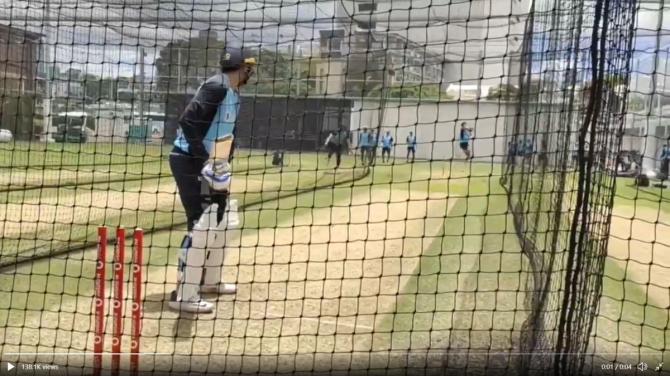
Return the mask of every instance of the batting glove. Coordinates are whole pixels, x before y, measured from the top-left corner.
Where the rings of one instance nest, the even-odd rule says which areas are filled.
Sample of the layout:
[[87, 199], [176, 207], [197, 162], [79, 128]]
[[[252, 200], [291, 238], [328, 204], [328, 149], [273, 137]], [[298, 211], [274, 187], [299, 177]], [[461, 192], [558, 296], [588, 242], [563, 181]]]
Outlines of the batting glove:
[[211, 189], [215, 191], [224, 192], [229, 191], [232, 178], [231, 169], [230, 164], [226, 161], [208, 161], [205, 165], [201, 172], [203, 177], [208, 183]]

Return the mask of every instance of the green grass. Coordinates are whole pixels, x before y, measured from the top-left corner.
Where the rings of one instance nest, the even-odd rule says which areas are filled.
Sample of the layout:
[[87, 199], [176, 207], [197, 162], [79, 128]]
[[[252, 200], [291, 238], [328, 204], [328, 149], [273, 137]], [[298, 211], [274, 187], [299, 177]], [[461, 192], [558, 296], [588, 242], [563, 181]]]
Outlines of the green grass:
[[667, 361], [670, 354], [667, 344], [670, 339], [670, 325], [668, 313], [668, 308], [655, 302], [652, 296], [648, 295], [645, 286], [632, 281], [625, 271], [614, 262], [608, 259], [605, 268], [605, 277], [603, 281], [603, 290], [599, 313], [595, 323], [595, 339], [592, 347], [595, 353], [603, 353], [602, 358], [608, 361], [629, 362], [635, 364], [642, 361], [655, 365], [663, 361]]
[[[13, 186], [11, 190], [0, 193], [0, 205], [15, 204], [17, 210], [8, 210], [5, 214], [6, 221], [18, 224], [24, 210], [28, 207], [34, 211], [49, 202], [52, 209], [61, 207], [64, 211], [69, 206], [77, 207], [84, 217], [28, 222], [26, 228], [19, 233], [5, 234], [0, 242], [1, 253], [6, 263], [16, 254], [28, 257], [49, 254], [52, 250], [95, 241], [97, 228], [101, 225], [112, 226], [141, 227], [146, 229], [159, 228], [183, 222], [181, 206], [173, 200], [166, 206], [160, 206], [151, 211], [119, 208], [119, 203], [109, 202], [109, 195], [104, 196], [102, 202], [91, 202], [89, 207], [84, 204], [73, 202], [68, 198], [78, 195], [92, 195], [100, 193], [115, 193], [119, 197], [123, 197], [125, 192], [140, 192], [149, 199], [153, 192], [164, 192], [174, 185], [167, 161], [166, 147], [110, 144], [11, 144], [11, 148], [0, 150], [0, 159], [30, 166], [40, 182], [39, 189], [22, 190], [25, 185]], [[361, 174], [361, 170], [352, 171], [352, 175], [338, 174], [335, 180], [323, 180], [323, 171], [318, 171], [317, 159], [310, 155], [304, 156], [288, 155], [293, 164], [282, 169], [261, 169], [268, 165], [268, 157], [258, 153], [240, 152], [232, 163], [237, 179], [261, 179], [264, 183], [262, 190], [241, 192], [235, 196], [244, 204], [286, 196], [298, 191], [335, 183]], [[102, 166], [75, 167], [59, 169], [58, 164], [45, 168], [46, 161], [63, 162], [62, 155], [78, 155], [80, 163], [96, 163]], [[140, 155], [147, 152], [146, 163], [136, 164], [130, 160], [133, 153]], [[62, 178], [63, 170], [73, 172], [72, 177]], [[105, 163], [123, 163], [123, 161], [134, 164], [105, 166]]]
[[[663, 189], [655, 187], [635, 187], [633, 179], [628, 178], [617, 178], [617, 188], [615, 198], [615, 204], [625, 206], [641, 206], [670, 213], [670, 189]], [[665, 186], [669, 186], [668, 181]]]
[[[49, 254], [55, 249], [96, 241], [97, 226], [123, 226], [129, 228], [140, 227], [146, 229], [151, 229], [183, 224], [183, 210], [179, 204], [175, 205], [176, 200], [171, 200], [168, 205], [149, 211], [139, 211], [132, 209], [106, 209], [103, 203], [95, 206], [98, 216], [91, 216], [71, 222], [60, 221], [49, 223], [42, 223], [42, 229], [26, 230], [12, 236], [7, 236], [2, 239], [2, 254], [6, 261], [19, 254], [22, 258]], [[277, 202], [273, 201], [282, 197], [289, 196], [278, 202], [292, 201], [290, 197], [301, 191], [332, 186], [364, 175], [364, 169], [351, 170], [351, 174], [342, 174], [326, 176], [321, 172], [314, 170], [302, 171], [296, 168], [266, 172], [259, 177], [268, 182], [261, 191], [247, 191], [232, 195], [243, 205], [249, 206], [248, 210], [253, 210], [256, 205], [261, 205], [265, 209], [276, 209]], [[141, 192], [148, 197], [151, 193], [163, 190], [166, 184], [173, 184], [172, 178], [163, 178], [161, 185], [146, 183], [152, 179], [127, 182], [96, 184], [94, 190], [87, 190], [85, 186], [77, 191], [86, 194], [94, 192], [116, 192], [123, 197], [125, 192]], [[72, 195], [75, 191], [67, 188], [56, 188], [39, 191], [19, 192], [8, 193], [0, 204], [13, 203], [23, 205], [29, 199], [37, 200], [37, 206], [46, 197], [60, 197]], [[293, 200], [288, 206], [314, 207], [317, 201], [321, 205], [329, 202], [326, 198], [334, 193], [327, 193], [321, 199], [308, 203], [300, 203]], [[334, 189], [335, 194], [351, 193], [351, 188]], [[241, 178], [245, 175], [235, 175]], [[317, 199], [312, 195], [311, 200]], [[83, 211], [88, 212], [84, 206]]]
[[511, 216], [507, 214], [507, 203], [499, 188], [491, 191], [490, 186], [497, 186], [483, 178], [469, 184], [469, 190], [476, 196], [490, 194], [486, 197], [460, 198], [445, 220], [441, 238], [434, 241], [427, 247], [421, 257], [421, 261], [400, 294], [397, 308], [398, 314], [386, 323], [386, 327], [396, 333], [406, 332], [408, 344], [420, 342], [411, 339], [432, 334], [435, 348], [448, 348], [455, 352], [471, 350], [502, 352], [511, 351], [517, 343], [520, 327], [527, 314], [523, 304], [524, 262], [511, 223]]
[[[443, 335], [440, 342], [452, 349], [511, 351], [518, 340], [520, 326], [527, 315], [524, 290], [529, 268], [526, 257], [521, 255], [511, 216], [507, 214], [506, 196], [502, 195], [497, 178], [471, 178], [464, 195], [445, 220], [445, 235], [441, 242], [432, 242], [422, 256], [422, 261], [400, 295], [396, 316], [385, 323], [388, 330], [411, 333], [405, 337], [409, 344], [412, 337], [443, 328], [444, 322], [451, 331]], [[597, 361], [616, 361], [637, 364], [641, 359], [653, 365], [668, 359], [670, 352], [665, 345], [670, 339], [670, 319], [666, 308], [657, 303], [647, 293], [644, 285], [634, 282], [611, 259], [607, 259], [600, 308], [594, 329], [590, 352], [611, 354], [598, 356]], [[541, 247], [552, 244], [547, 231], [550, 219], [547, 215], [551, 205], [552, 188], [548, 180], [541, 190], [542, 180], [536, 180], [532, 189], [533, 193], [525, 198], [531, 210], [526, 222], [534, 232], [534, 242]], [[658, 210], [670, 210], [669, 206], [648, 190], [639, 190], [619, 182], [614, 205], [639, 205]], [[552, 282], [547, 309], [555, 309], [560, 300], [552, 295], [562, 290], [563, 281], [561, 276]], [[557, 273], [563, 268], [559, 253], [554, 269]], [[569, 221], [563, 221], [558, 229], [565, 230], [569, 228]], [[559, 235], [559, 247], [567, 241], [564, 235]], [[436, 301], [447, 302], [441, 307], [433, 302], [433, 295]], [[548, 255], [543, 253], [540, 260], [548, 261]], [[528, 189], [515, 184], [515, 189]], [[422, 293], [430, 297], [421, 299]], [[564, 200], [572, 199], [569, 193]]]
[[0, 144], [0, 165], [5, 166], [32, 166], [89, 165], [93, 164], [100, 165], [113, 163], [122, 164], [141, 162], [164, 158], [169, 154], [170, 146], [117, 143], [87, 143], [83, 144], [61, 143], [37, 143], [17, 142], [6, 144]]

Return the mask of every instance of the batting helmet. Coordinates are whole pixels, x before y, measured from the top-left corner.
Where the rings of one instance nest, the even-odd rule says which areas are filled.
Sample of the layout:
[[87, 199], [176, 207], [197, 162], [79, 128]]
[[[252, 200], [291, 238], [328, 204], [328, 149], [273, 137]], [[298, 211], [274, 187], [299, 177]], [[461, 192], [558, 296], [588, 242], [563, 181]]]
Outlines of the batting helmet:
[[254, 57], [246, 56], [244, 52], [241, 48], [230, 47], [226, 47], [221, 56], [220, 63], [222, 71], [228, 71], [237, 69], [241, 68], [245, 64], [256, 65], [256, 60]]

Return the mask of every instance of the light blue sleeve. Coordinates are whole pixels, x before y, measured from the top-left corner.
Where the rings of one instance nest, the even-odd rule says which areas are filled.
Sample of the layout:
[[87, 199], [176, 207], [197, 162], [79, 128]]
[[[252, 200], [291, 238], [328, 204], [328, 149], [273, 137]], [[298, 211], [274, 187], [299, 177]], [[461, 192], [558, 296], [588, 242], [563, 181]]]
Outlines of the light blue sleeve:
[[216, 140], [222, 137], [233, 133], [235, 128], [239, 106], [224, 100], [219, 106], [210, 126], [203, 142], [208, 152], [210, 153]]

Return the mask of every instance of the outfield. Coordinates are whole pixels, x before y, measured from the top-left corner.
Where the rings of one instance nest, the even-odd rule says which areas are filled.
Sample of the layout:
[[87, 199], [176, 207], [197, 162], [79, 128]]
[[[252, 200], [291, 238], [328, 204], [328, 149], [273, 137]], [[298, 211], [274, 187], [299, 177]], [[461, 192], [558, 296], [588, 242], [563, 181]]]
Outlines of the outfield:
[[[54, 145], [0, 144], [1, 165], [0, 176], [0, 215], [3, 260], [49, 254], [53, 247], [94, 241], [97, 225], [166, 229], [146, 235], [147, 265], [142, 352], [173, 354], [144, 356], [144, 369], [186, 371], [223, 370], [237, 372], [384, 368], [403, 365], [440, 367], [444, 351], [451, 351], [450, 367], [462, 366], [467, 356], [482, 362], [482, 352], [511, 352], [527, 313], [524, 303], [528, 267], [519, 249], [505, 193], [499, 183], [500, 165], [429, 162], [377, 166], [368, 173], [346, 156], [341, 171], [332, 175], [323, 154], [288, 155], [289, 165], [281, 170], [268, 165], [271, 156], [239, 152], [234, 164], [235, 176], [233, 195], [244, 207], [243, 224], [226, 259], [225, 281], [239, 283], [236, 297], [220, 297], [214, 315], [178, 316], [164, 304], [174, 286], [176, 253], [184, 233], [183, 214], [165, 158], [167, 149], [142, 145], [65, 145]], [[617, 193], [600, 312], [596, 321], [595, 350], [607, 358], [622, 360], [643, 352], [645, 361], [669, 360], [667, 347], [670, 276], [670, 200], [657, 198], [658, 190], [640, 193], [621, 180]], [[83, 352], [92, 350], [92, 305], [95, 247], [3, 269], [0, 278], [0, 320], [3, 361], [16, 361], [15, 352]], [[92, 365], [92, 356], [44, 355], [37, 360], [78, 367]], [[483, 360], [505, 368], [506, 355]], [[32, 362], [34, 357], [22, 355], [20, 362]]]

